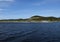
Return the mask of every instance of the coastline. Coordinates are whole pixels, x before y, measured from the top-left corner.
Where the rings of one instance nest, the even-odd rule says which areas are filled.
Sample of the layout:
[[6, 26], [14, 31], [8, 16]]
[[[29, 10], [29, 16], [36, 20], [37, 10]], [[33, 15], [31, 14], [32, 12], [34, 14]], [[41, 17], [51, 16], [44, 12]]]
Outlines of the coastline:
[[1, 24], [1, 22], [6, 23], [6, 22], [8, 23], [12, 22], [10, 23], [51, 23], [56, 22], [60, 22], [60, 21], [0, 21]]
[[39, 16], [35, 15], [37, 16], [33, 16], [29, 18], [23, 19], [19, 18], [21, 19], [6, 19], [0, 20], [0, 22], [10, 22], [15, 23], [17, 22], [20, 23], [18, 22], [23, 23], [49, 23], [56, 22], [60, 22], [60, 18], [58, 17], [59, 18], [55, 17], [50, 17], [52, 16], [49, 17]]

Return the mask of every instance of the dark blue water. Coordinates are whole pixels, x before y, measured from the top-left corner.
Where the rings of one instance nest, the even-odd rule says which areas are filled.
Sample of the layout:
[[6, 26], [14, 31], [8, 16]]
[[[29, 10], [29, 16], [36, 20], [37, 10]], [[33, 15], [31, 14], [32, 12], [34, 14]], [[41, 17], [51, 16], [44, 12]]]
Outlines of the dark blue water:
[[0, 23], [0, 42], [60, 42], [60, 22], [55, 22], [53, 23]]

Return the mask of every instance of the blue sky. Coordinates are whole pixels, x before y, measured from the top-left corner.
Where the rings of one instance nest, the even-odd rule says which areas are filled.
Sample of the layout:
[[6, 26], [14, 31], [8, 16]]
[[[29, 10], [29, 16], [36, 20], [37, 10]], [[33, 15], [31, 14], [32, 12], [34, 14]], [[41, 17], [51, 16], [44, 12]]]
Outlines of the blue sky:
[[24, 18], [28, 18], [35, 15], [46, 16], [51, 16], [60, 17], [60, 0], [0, 0], [0, 19], [11, 19]]

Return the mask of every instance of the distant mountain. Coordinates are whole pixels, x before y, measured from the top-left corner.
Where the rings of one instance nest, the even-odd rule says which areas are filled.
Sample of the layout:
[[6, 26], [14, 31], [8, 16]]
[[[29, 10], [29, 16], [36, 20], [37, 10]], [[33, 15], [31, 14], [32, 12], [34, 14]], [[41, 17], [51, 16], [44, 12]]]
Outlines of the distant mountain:
[[4, 20], [0, 20], [0, 22], [6, 22], [4, 21], [12, 22], [16, 21], [21, 22], [26, 22], [37, 21], [60, 21], [60, 18], [54, 17], [53, 16], [47, 17], [35, 15], [36, 16], [29, 17], [31, 18], [23, 19], [12, 19]]

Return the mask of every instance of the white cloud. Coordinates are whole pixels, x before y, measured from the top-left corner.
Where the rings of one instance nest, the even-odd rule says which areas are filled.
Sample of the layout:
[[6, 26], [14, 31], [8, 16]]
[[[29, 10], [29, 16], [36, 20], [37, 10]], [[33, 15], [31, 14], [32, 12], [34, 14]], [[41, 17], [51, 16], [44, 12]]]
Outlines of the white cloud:
[[5, 9], [11, 6], [14, 2], [16, 0], [0, 0], [0, 13], [3, 13], [3, 11], [7, 10]]
[[55, 1], [60, 1], [60, 0], [44, 0], [47, 1], [52, 1], [57, 2]]
[[5, 9], [0, 9], [0, 14], [2, 14], [4, 10]]
[[31, 5], [34, 5], [39, 6], [43, 4], [45, 4], [45, 2], [43, 1], [39, 2], [36, 2]]
[[0, 8], [3, 7], [1, 8], [5, 8], [9, 6], [13, 3], [14, 3], [15, 0], [0, 0]]
[[51, 3], [56, 3], [60, 2], [60, 0], [44, 0], [44, 1], [46, 4]]
[[43, 1], [36, 2], [31, 5], [41, 6], [39, 5], [50, 4], [56, 4], [60, 2], [60, 0], [41, 0]]
[[0, 9], [1, 12], [3, 9]]
[[1, 1], [8, 1], [13, 2], [15, 0], [0, 0]]

